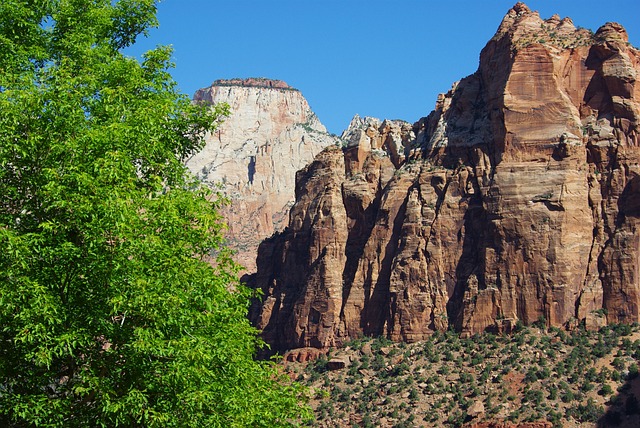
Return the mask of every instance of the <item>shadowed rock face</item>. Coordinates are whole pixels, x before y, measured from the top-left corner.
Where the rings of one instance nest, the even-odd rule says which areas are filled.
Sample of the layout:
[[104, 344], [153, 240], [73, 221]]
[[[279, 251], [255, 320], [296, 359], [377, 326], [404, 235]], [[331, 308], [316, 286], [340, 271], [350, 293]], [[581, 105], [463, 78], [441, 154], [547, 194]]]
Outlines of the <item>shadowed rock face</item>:
[[294, 200], [295, 172], [311, 161], [325, 147], [338, 141], [337, 137], [331, 136], [312, 111], [302, 94], [282, 81], [259, 78], [218, 80], [209, 87], [198, 90], [193, 101], [213, 104], [225, 102], [231, 106], [231, 114], [214, 133], [206, 137], [206, 144], [203, 150], [187, 160], [186, 166], [202, 180], [218, 187], [231, 201], [231, 205], [222, 212], [229, 227], [227, 237], [231, 246], [236, 252], [236, 260], [246, 267], [249, 272], [255, 272], [255, 259], [259, 241], [286, 227], [287, 213]]
[[435, 110], [412, 126], [357, 120], [350, 131], [347, 149], [328, 148], [296, 176], [296, 202], [291, 211], [287, 230], [260, 245], [257, 272], [249, 283], [263, 291], [263, 300], [253, 305], [251, 318], [275, 350], [307, 346], [322, 347], [337, 345], [358, 335], [385, 335], [395, 340], [417, 341], [450, 326], [469, 334], [484, 331], [509, 331], [518, 320], [528, 324], [544, 318], [549, 325], [571, 327], [582, 321], [591, 329], [606, 323], [639, 321], [640, 287], [640, 102], [640, 85], [636, 78], [640, 68], [640, 52], [628, 45], [626, 32], [619, 24], [607, 23], [595, 33], [576, 29], [570, 19], [556, 16], [543, 20], [520, 2], [507, 13], [498, 30], [481, 53], [479, 71], [454, 84], [453, 89], [438, 98]]

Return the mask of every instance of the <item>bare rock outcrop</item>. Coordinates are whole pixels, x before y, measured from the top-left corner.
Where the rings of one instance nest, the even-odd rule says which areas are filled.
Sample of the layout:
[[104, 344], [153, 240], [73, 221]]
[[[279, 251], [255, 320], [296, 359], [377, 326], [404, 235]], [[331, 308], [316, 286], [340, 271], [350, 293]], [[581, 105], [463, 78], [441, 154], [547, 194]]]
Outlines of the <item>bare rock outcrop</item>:
[[225, 102], [231, 106], [231, 114], [213, 134], [207, 136], [205, 148], [186, 162], [187, 167], [202, 180], [219, 188], [231, 201], [230, 207], [222, 212], [229, 227], [227, 235], [231, 247], [237, 251], [236, 259], [251, 272], [255, 272], [255, 258], [259, 241], [286, 227], [287, 213], [294, 200], [295, 172], [311, 161], [323, 148], [338, 142], [338, 138], [328, 134], [300, 92], [282, 81], [259, 78], [218, 80], [209, 87], [198, 90], [193, 101], [214, 104]]
[[395, 340], [414, 341], [426, 338], [435, 331], [453, 327], [466, 334], [487, 331], [509, 332], [518, 321], [528, 324], [541, 320], [552, 326], [571, 326], [583, 321], [590, 329], [611, 322], [635, 322], [640, 320], [640, 86], [640, 52], [628, 44], [626, 32], [619, 24], [607, 23], [594, 34], [556, 16], [544, 20], [520, 2], [509, 11], [481, 54], [478, 71], [453, 85], [452, 89], [438, 98], [435, 110], [413, 125], [357, 119], [344, 150], [334, 147], [319, 154], [311, 165], [297, 174], [296, 197], [287, 230], [262, 244], [258, 256], [258, 271], [249, 284], [262, 290], [265, 297], [252, 308], [252, 319], [275, 350], [307, 346], [322, 347], [337, 345], [362, 334], [387, 336]]

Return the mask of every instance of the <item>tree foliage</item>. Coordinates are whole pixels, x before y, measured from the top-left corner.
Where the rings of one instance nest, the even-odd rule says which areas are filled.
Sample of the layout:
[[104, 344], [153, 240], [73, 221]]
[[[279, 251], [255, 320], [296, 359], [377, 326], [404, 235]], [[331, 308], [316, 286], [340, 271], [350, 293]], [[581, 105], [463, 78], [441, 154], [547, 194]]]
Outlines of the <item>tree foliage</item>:
[[0, 7], [0, 426], [164, 426], [287, 426], [309, 415], [305, 407], [299, 407], [300, 388], [284, 380], [272, 364], [253, 360], [259, 340], [246, 319], [249, 291], [236, 282], [236, 268], [224, 247], [217, 198], [188, 177], [181, 161], [202, 147], [204, 134], [227, 112], [224, 106], [213, 108], [194, 105], [178, 91], [169, 73], [171, 49], [162, 46], [145, 54], [141, 62], [120, 52], [156, 23], [155, 0], [2, 0]]

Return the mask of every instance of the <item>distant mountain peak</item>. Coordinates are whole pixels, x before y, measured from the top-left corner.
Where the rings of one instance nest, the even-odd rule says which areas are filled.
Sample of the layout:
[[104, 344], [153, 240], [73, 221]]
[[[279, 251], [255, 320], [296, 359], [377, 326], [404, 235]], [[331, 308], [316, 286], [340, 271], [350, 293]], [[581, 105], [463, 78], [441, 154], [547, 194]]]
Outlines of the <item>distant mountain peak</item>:
[[295, 173], [313, 159], [324, 147], [336, 144], [339, 139], [328, 134], [302, 94], [282, 81], [264, 78], [216, 80], [211, 86], [197, 90], [193, 101], [208, 104], [228, 103], [231, 113], [214, 133], [206, 135], [206, 146], [186, 162], [187, 167], [202, 181], [220, 189], [230, 200], [233, 205], [222, 211], [229, 226], [226, 236], [230, 245], [236, 252], [236, 259], [250, 271], [254, 270], [257, 247], [260, 241], [285, 227], [288, 219], [288, 211], [294, 200], [295, 184]]

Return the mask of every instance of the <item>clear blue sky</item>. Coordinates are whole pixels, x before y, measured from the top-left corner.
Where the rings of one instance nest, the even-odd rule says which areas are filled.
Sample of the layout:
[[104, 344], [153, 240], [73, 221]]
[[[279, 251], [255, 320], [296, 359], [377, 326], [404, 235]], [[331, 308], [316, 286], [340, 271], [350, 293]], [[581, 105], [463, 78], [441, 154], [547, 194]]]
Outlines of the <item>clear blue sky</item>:
[[[191, 96], [199, 88], [209, 86], [215, 79], [239, 77], [265, 77], [283, 80], [300, 90], [329, 131], [338, 134], [346, 127], [354, 114], [414, 121], [433, 110], [437, 94], [448, 90], [453, 82], [477, 70], [480, 50], [493, 35], [506, 12], [515, 4], [516, 0], [270, 0], [163, 0], [158, 11], [160, 27], [151, 31], [149, 38], [140, 40], [130, 54], [137, 54], [158, 44], [173, 44], [176, 67], [172, 73], [182, 91]], [[617, 21], [626, 27], [633, 45], [640, 48], [640, 0], [529, 0], [526, 4], [546, 19], [555, 13], [572, 18], [575, 25], [595, 30], [607, 21]]]

